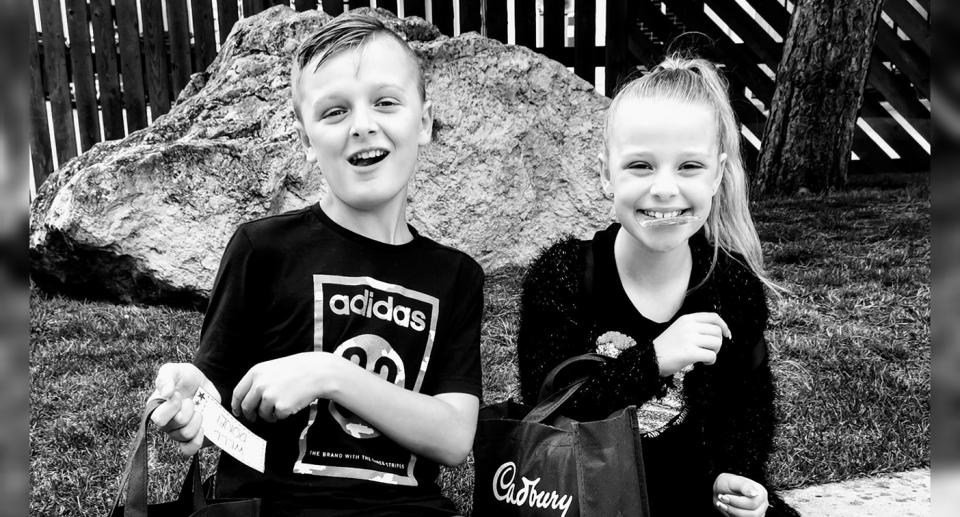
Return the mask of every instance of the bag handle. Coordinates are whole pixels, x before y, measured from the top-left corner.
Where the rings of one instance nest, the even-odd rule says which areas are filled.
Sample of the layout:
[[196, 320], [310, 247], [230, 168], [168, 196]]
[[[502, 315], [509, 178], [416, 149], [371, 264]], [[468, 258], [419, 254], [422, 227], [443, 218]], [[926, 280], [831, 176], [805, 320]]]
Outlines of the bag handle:
[[[120, 504], [121, 496], [126, 492], [126, 500], [123, 513], [124, 517], [147, 517], [147, 491], [149, 478], [147, 464], [147, 442], [146, 438], [147, 426], [151, 415], [165, 400], [155, 398], [148, 400], [143, 412], [137, 433], [131, 443], [131, 450], [118, 489], [111, 515], [115, 513]], [[180, 493], [178, 500], [182, 501], [190, 497], [194, 512], [207, 506], [200, 485], [201, 478], [198, 454], [192, 456], [191, 464]], [[188, 490], [194, 492], [190, 495], [186, 494]]]
[[599, 365], [605, 364], [608, 358], [602, 355], [594, 353], [586, 353], [569, 358], [552, 369], [547, 375], [541, 387], [539, 398], [540, 402], [531, 410], [523, 420], [525, 422], [541, 422], [549, 417], [554, 413], [582, 387], [590, 378], [583, 374], [562, 388], [555, 388], [554, 384], [561, 373], [566, 370], [575, 366], [582, 366], [586, 364]]

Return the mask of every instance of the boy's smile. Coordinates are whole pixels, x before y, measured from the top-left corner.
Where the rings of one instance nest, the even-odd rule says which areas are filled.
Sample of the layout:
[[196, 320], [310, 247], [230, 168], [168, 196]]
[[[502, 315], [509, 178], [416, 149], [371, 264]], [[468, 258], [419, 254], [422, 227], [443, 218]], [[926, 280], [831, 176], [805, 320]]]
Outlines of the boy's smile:
[[418, 84], [418, 65], [398, 41], [386, 36], [375, 35], [360, 47], [331, 56], [319, 67], [311, 63], [303, 69], [299, 79], [301, 121], [295, 122], [308, 161], [316, 163], [331, 189], [324, 199], [324, 208], [346, 214], [390, 212], [397, 218], [405, 209], [407, 185], [415, 170], [420, 146], [430, 142], [432, 124], [431, 107], [421, 99]]

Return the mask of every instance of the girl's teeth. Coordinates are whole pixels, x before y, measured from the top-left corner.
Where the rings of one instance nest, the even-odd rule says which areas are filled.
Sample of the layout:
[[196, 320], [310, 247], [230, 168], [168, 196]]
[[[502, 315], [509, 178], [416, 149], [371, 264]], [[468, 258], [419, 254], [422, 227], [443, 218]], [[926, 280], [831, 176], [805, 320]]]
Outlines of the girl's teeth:
[[662, 212], [650, 211], [644, 211], [645, 215], [659, 219], [675, 217], [679, 216], [683, 211]]

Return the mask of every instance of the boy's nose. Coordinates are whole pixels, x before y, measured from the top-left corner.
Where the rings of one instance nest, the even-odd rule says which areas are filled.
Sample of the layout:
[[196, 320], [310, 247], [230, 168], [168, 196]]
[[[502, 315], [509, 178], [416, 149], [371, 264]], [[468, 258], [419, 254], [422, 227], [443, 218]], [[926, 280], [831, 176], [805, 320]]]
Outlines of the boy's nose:
[[351, 136], [360, 137], [375, 133], [376, 131], [376, 125], [374, 120], [366, 110], [360, 109], [356, 109], [352, 118]]

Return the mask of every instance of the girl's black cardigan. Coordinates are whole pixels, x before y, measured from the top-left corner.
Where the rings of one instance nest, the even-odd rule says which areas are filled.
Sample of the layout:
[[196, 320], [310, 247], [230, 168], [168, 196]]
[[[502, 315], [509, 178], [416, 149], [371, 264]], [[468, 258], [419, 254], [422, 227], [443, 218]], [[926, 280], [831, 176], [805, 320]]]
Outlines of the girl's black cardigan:
[[623, 294], [613, 257], [613, 243], [620, 226], [615, 223], [589, 241], [566, 239], [547, 249], [533, 262], [524, 279], [521, 300], [521, 320], [517, 345], [521, 395], [526, 404], [534, 404], [546, 373], [566, 358], [596, 350], [596, 338], [611, 329], [630, 335], [638, 343], [596, 371], [565, 409], [566, 415], [580, 419], [598, 419], [629, 405], [639, 405], [663, 394], [672, 378], [661, 378], [652, 340], [658, 336], [642, 329], [663, 329], [684, 313], [717, 312], [730, 327], [733, 340], [725, 338], [715, 365], [698, 365], [685, 375], [683, 390], [687, 413], [683, 421], [656, 437], [642, 439], [648, 491], [653, 517], [669, 515], [720, 515], [712, 506], [712, 484], [718, 474], [726, 472], [745, 476], [767, 487], [771, 506], [766, 515], [797, 515], [769, 488], [764, 467], [772, 447], [775, 420], [774, 391], [764, 335], [768, 314], [763, 285], [741, 258], [719, 251], [713, 271], [707, 277], [714, 251], [701, 231], [690, 240], [693, 261], [690, 288], [705, 282], [689, 292], [680, 310], [669, 323], [657, 326], [633, 310], [637, 322], [611, 318], [610, 314], [628, 314], [621, 305], [630, 301]]

